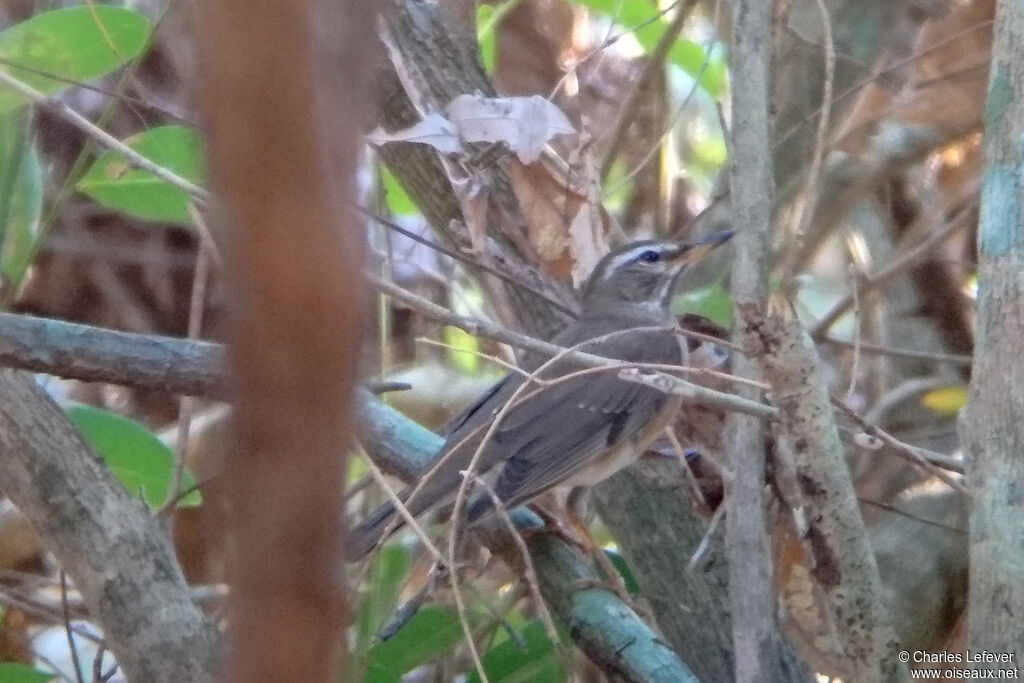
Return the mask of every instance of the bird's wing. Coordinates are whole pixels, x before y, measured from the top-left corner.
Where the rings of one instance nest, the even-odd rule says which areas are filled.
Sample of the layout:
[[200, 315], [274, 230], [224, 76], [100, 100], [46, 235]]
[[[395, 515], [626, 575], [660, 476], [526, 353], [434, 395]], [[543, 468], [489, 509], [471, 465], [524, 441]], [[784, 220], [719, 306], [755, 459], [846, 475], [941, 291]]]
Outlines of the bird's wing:
[[[564, 481], [610, 448], [633, 436], [660, 412], [669, 399], [666, 394], [644, 385], [619, 379], [617, 370], [602, 370], [541, 387], [526, 388], [520, 396], [536, 393], [509, 410], [498, 426], [485, 453], [500, 453], [501, 471], [494, 485], [495, 494], [508, 506], [515, 506]], [[635, 345], [626, 359], [631, 362], [680, 363], [682, 353], [674, 333], [666, 332], [645, 336], [645, 343]], [[559, 363], [542, 376], [549, 379], [581, 368], [577, 363]], [[486, 511], [487, 504], [482, 502], [470, 515], [477, 518]], [[594, 346], [592, 352], [602, 354], [601, 346]]]

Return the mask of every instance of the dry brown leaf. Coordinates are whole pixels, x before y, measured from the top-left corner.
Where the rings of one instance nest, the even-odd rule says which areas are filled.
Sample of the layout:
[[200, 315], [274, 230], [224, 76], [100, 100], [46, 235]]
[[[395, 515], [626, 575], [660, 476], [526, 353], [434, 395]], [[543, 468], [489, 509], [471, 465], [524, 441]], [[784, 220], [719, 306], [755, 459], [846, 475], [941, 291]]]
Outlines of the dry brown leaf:
[[568, 249], [569, 243], [567, 224], [579, 209], [583, 200], [579, 195], [566, 193], [565, 188], [558, 183], [541, 163], [523, 165], [513, 160], [510, 166], [511, 183], [525, 221], [528, 241], [550, 272], [557, 277], [564, 278], [571, 273], [572, 259]]
[[785, 617], [782, 621], [783, 630], [803, 658], [817, 671], [831, 675], [840, 675], [845, 672], [836, 671], [836, 664], [841, 661], [843, 648], [827, 611], [821, 589], [807, 565], [807, 559], [802, 541], [788, 522], [774, 524], [772, 543], [775, 565], [775, 579], [778, 598], [785, 610]]

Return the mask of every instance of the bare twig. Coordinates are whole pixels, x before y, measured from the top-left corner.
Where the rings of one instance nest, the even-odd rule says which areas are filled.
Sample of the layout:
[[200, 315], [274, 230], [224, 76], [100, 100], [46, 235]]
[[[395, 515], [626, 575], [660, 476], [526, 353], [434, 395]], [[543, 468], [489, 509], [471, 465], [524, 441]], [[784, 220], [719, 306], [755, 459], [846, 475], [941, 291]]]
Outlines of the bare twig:
[[[822, 164], [826, 150], [828, 129], [830, 123], [836, 58], [831, 19], [824, 0], [816, 0], [822, 24], [823, 34], [824, 69], [821, 106], [814, 147], [804, 188], [804, 200], [797, 209], [793, 227], [794, 242], [799, 243], [815, 214]], [[787, 281], [794, 276], [797, 265], [797, 255], [801, 250], [794, 245], [788, 252], [788, 262], [783, 269], [783, 282]]]
[[84, 683], [80, 659], [71, 626], [71, 622], [67, 591], [67, 580], [65, 571], [61, 568], [59, 575], [61, 594], [61, 605], [64, 627], [73, 666], [75, 670], [75, 676], [78, 683]]
[[120, 154], [134, 166], [144, 170], [186, 192], [198, 201], [206, 203], [211, 199], [207, 191], [143, 156], [90, 122], [84, 117], [59, 100], [47, 96], [0, 69], [0, 82], [16, 91], [35, 105], [54, 114], [77, 128], [104, 147]]
[[965, 471], [963, 464], [949, 457], [908, 444], [898, 439], [882, 429], [868, 422], [853, 410], [849, 408], [840, 400], [833, 398], [831, 403], [841, 412], [856, 423], [865, 433], [880, 439], [892, 447], [897, 454], [920, 466], [941, 480], [962, 495], [969, 495], [968, 491], [964, 485], [948, 474], [947, 470], [961, 474]]
[[[179, 400], [178, 429], [176, 438], [175, 461], [167, 496], [156, 514], [163, 514], [172, 509], [180, 497], [183, 485], [192, 417], [196, 406], [192, 397], [182, 396]], [[188, 339], [196, 339], [200, 336], [201, 330], [210, 260], [207, 250], [201, 242], [197, 253], [192, 288], [187, 333]], [[173, 520], [173, 516], [169, 518], [169, 523]]]
[[383, 226], [454, 260], [461, 262], [532, 294], [572, 317], [577, 317], [577, 311], [558, 301], [549, 295], [517, 278], [487, 264], [480, 259], [446, 247], [404, 228], [400, 225], [362, 207], [358, 207], [361, 212], [372, 220]]
[[518, 550], [523, 564], [525, 581], [534, 600], [540, 612], [541, 620], [545, 627], [548, 637], [568, 664], [568, 657], [562, 644], [549, 607], [543, 599], [536, 570], [525, 541], [514, 525], [507, 508], [490, 485], [480, 476], [467, 471], [464, 476], [472, 476], [475, 484], [481, 488], [489, 497], [496, 512], [506, 527]]
[[387, 482], [379, 468], [371, 458], [365, 456], [364, 460], [373, 479], [383, 491], [404, 521], [409, 526], [424, 545], [436, 563], [446, 564], [444, 556], [415, 518], [409, 511], [405, 504]]
[[[653, 15], [647, 19], [615, 35], [610, 35], [618, 19], [617, 10], [613, 22], [609, 27], [605, 39], [598, 45], [591, 49], [568, 68], [552, 89], [547, 98], [549, 101], [553, 100], [568, 78], [582, 65], [598, 54], [603, 54], [610, 47], [623, 38], [659, 20], [675, 8], [682, 0], [677, 0], [661, 8]], [[621, 3], [628, 0], [619, 0], [619, 8]]]
[[[974, 360], [969, 356], [898, 348], [864, 342], [860, 342], [858, 346], [861, 353], [883, 355], [954, 364], [964, 366], [970, 366]], [[827, 338], [816, 340], [820, 343], [845, 348], [854, 349], [855, 343], [828, 337]]]
[[[976, 201], [960, 209], [942, 228], [932, 231], [926, 239], [891, 262], [874, 275], [863, 278], [859, 285], [859, 290], [861, 294], [887, 286], [899, 276], [926, 258], [947, 239], [964, 227], [964, 221], [976, 207]], [[853, 305], [854, 296], [850, 293], [837, 303], [815, 326], [811, 331], [812, 338], [819, 340], [825, 337], [834, 323]]]
[[[618, 184], [611, 188], [603, 191], [604, 196], [614, 195], [624, 187], [638, 174], [642, 171], [665, 143], [665, 141], [686, 109], [699, 88], [701, 79], [709, 66], [714, 44], [710, 44], [705, 52], [705, 58], [689, 91], [683, 100], [676, 109], [670, 121], [666, 124], [657, 144], [653, 145], [644, 156], [622, 179]], [[725, 129], [723, 125], [723, 134]]]
[[606, 177], [625, 138], [626, 133], [633, 122], [641, 99], [646, 91], [648, 82], [662, 65], [668, 53], [697, 3], [697, 0], [688, 0], [679, 6], [673, 19], [651, 52], [646, 58], [642, 71], [620, 107], [614, 124], [610, 130], [608, 146], [600, 166], [600, 179]]

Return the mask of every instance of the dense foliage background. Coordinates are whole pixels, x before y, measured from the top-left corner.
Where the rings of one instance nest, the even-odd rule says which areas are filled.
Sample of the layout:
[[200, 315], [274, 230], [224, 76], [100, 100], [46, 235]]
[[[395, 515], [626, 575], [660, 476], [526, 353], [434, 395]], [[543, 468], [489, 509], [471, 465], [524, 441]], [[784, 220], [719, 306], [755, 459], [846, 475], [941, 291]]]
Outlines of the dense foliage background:
[[[1011, 350], [1016, 261], [999, 262], [1021, 244], [1012, 156], [986, 162], [985, 151], [1011, 145], [1020, 76], [1010, 53], [990, 81], [996, 1], [793, 0], [774, 4], [770, 35], [769, 158], [754, 159], [771, 173], [771, 234], [761, 245], [776, 306], [758, 309], [770, 324], [787, 318], [777, 302], [791, 301], [803, 355], [778, 357], [737, 335], [731, 357], [755, 358], [754, 389], [723, 377], [684, 375], [704, 386], [785, 407], [779, 368], [812, 368], [826, 418], [810, 455], [801, 456], [802, 411], [757, 426], [758, 459], [769, 459], [763, 540], [770, 571], [774, 663], [795, 680], [815, 674], [855, 681], [900, 677], [895, 652], [958, 652], [1022, 642], [1019, 626], [998, 643], [968, 629], [968, 568], [988, 583], [972, 585], [972, 625], [1022, 598], [1020, 568], [981, 552], [995, 537], [1017, 548], [1017, 531], [969, 521], [971, 498], [986, 500], [985, 520], [1013, 517], [1019, 504], [986, 488], [1017, 481], [1020, 357]], [[747, 125], [729, 73], [743, 44], [729, 1], [512, 0], [490, 3], [398, 1], [373, 24], [383, 43], [364, 55], [371, 93], [344, 93], [365, 106], [356, 190], [371, 286], [370, 325], [359, 337], [361, 381], [383, 398], [358, 397], [364, 422], [342, 488], [349, 518], [357, 520], [385, 498], [377, 469], [407, 480], [438, 442], [401, 417], [436, 431], [516, 362], [505, 327], [545, 340], [567, 322], [579, 283], [608, 246], [644, 237], [692, 239], [735, 223], [737, 196], [729, 177], [736, 127]], [[208, 156], [200, 9], [180, 0], [97, 3], [2, 0], [0, 12], [0, 298], [7, 316], [0, 320], [0, 363], [29, 370], [129, 493], [167, 527], [191, 597], [209, 620], [222, 620], [232, 551], [231, 483], [221, 476], [231, 440], [223, 369], [201, 374], [221, 348], [161, 346], [154, 335], [223, 343], [240, 298], [229, 282], [238, 212], [221, 199]], [[498, 543], [462, 559], [455, 594], [416, 534], [405, 532], [348, 572], [347, 680], [561, 681], [640, 677], [581, 600], [609, 579], [574, 547], [531, 545], [535, 574]], [[640, 633], [657, 634], [666, 655], [708, 682], [735, 675], [733, 614], [749, 586], [726, 585], [738, 558], [728, 546], [723, 500], [743, 459], [728, 450], [736, 424], [716, 402], [688, 405], [656, 454], [594, 491], [590, 525], [628, 594], [611, 597]], [[0, 498], [0, 682], [103, 679], [115, 667], [73, 566], [62, 566], [31, 514]], [[742, 316], [734, 258], [747, 259], [744, 245], [689, 272], [676, 301], [677, 311], [706, 317], [700, 329], [722, 336]], [[493, 129], [473, 139], [451, 106], [457, 95], [548, 100], [498, 117]], [[992, 221], [989, 237], [994, 302], [979, 319], [979, 222]], [[97, 342], [40, 317], [146, 336]], [[849, 469], [833, 467], [825, 504], [810, 482], [831, 461], [819, 451], [831, 446]], [[843, 495], [860, 511], [844, 532], [828, 526]], [[278, 230], [301, 241], [306, 226], [283, 221]], [[869, 595], [871, 604], [843, 605], [844, 595]], [[155, 379], [160, 361], [181, 384]], [[285, 280], [304, 265], [281, 261]], [[270, 75], [252, 89], [284, 87]], [[314, 311], [316, 295], [290, 304]], [[444, 526], [426, 527], [446, 547]], [[970, 394], [974, 408], [957, 432]], [[338, 279], [362, 281], [357, 268]]]

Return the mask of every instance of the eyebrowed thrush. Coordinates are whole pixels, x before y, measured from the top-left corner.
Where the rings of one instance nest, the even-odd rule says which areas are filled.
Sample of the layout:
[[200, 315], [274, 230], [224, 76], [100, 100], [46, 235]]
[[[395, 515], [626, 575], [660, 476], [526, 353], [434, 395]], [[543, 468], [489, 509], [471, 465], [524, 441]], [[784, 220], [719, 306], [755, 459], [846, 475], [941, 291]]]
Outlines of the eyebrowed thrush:
[[[677, 414], [682, 399], [646, 385], [621, 379], [615, 370], [585, 373], [555, 381], [589, 366], [570, 356], [553, 361], [536, 375], [544, 382], [523, 389], [484, 444], [473, 470], [493, 491], [474, 491], [465, 511], [469, 524], [492, 512], [494, 495], [509, 510], [554, 487], [593, 486], [636, 460]], [[648, 240], [627, 244], [610, 252], [597, 265], [583, 288], [580, 317], [552, 340], [554, 344], [632, 363], [679, 365], [686, 359], [685, 341], [676, 336], [671, 302], [680, 274], [733, 236], [727, 231], [693, 244]], [[453, 422], [439, 458], [440, 465], [398, 495], [414, 518], [452, 501], [493, 420], [528, 379], [523, 373], [510, 373], [484, 394]], [[385, 503], [350, 533], [350, 558], [365, 556], [382, 538], [398, 512], [391, 503]], [[545, 358], [525, 357], [521, 366], [528, 374], [544, 366]]]

